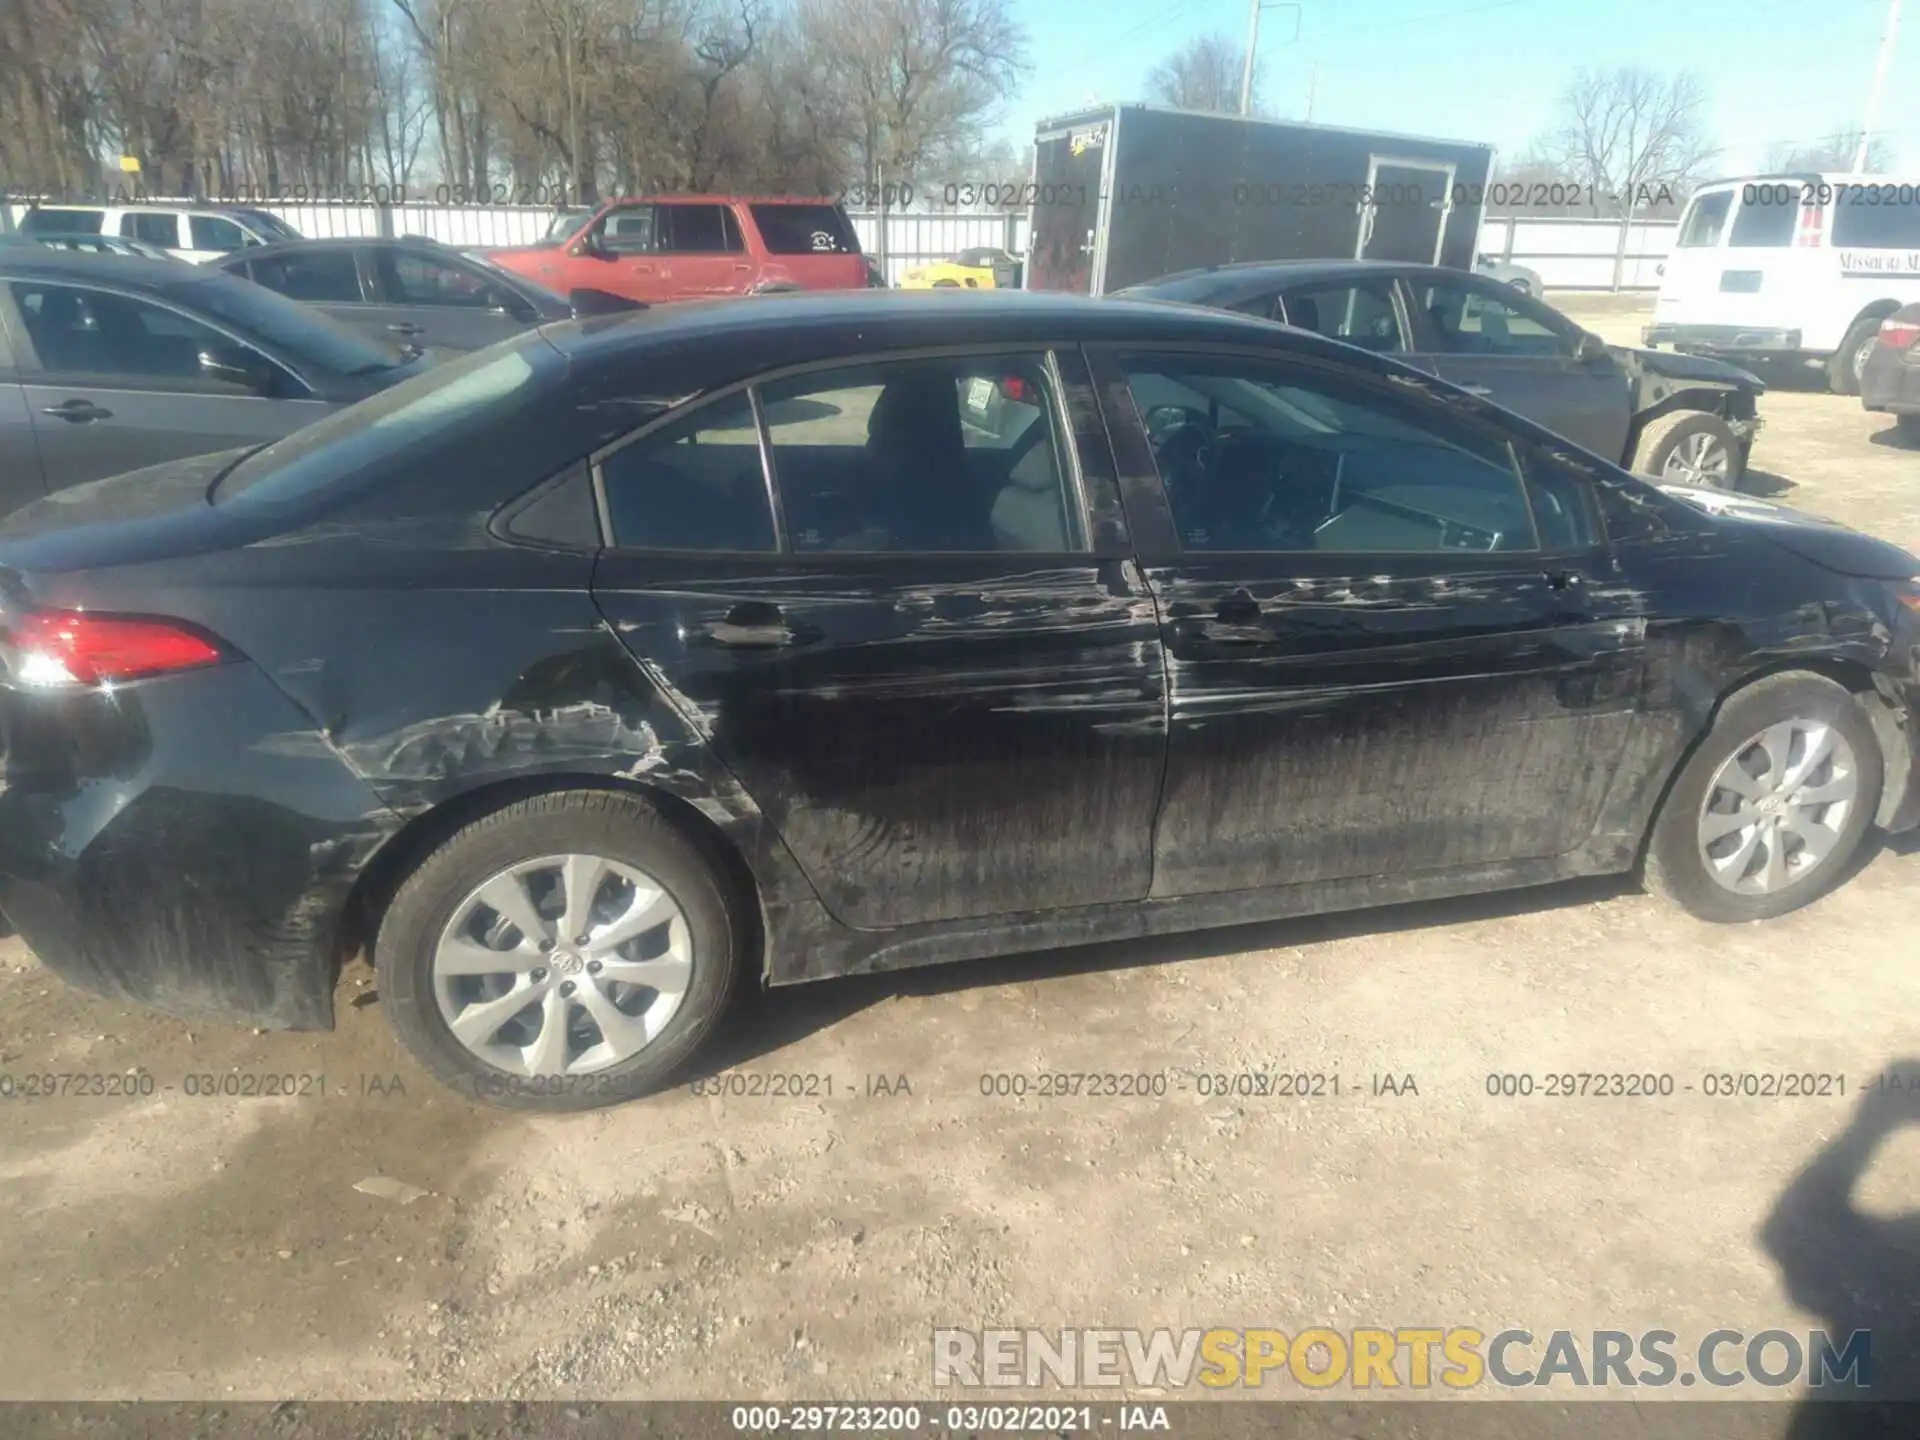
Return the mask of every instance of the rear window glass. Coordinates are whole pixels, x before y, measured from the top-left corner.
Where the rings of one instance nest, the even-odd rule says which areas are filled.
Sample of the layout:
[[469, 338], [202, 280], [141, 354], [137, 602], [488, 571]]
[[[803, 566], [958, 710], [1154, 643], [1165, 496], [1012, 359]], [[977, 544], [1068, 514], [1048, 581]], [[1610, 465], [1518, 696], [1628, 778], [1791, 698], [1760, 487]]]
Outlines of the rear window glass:
[[835, 205], [780, 204], [759, 204], [749, 207], [768, 251], [775, 255], [824, 254], [859, 254], [860, 250], [858, 239], [844, 213]]
[[1831, 204], [1833, 213], [1832, 242], [1835, 246], [1920, 250], [1920, 201], [1911, 185], [1869, 184], [1838, 186]]
[[424, 371], [363, 402], [339, 410], [248, 456], [222, 479], [211, 496], [216, 505], [267, 507], [294, 502], [357, 479], [369, 479], [415, 462], [456, 430], [529, 423], [531, 408], [564, 366], [557, 352], [535, 335], [510, 348], [490, 347]]
[[1684, 220], [1676, 243], [1679, 248], [1705, 248], [1719, 245], [1734, 196], [1732, 191], [1717, 191], [1695, 198]]
[[1753, 193], [1758, 197], [1755, 203], [1742, 203], [1735, 217], [1729, 243], [1734, 248], [1784, 248], [1792, 245], [1800, 222], [1801, 211], [1797, 204], [1768, 203], [1774, 199], [1771, 187], [1756, 187]]
[[104, 213], [99, 210], [37, 208], [28, 211], [19, 224], [23, 233], [101, 234], [103, 227]]

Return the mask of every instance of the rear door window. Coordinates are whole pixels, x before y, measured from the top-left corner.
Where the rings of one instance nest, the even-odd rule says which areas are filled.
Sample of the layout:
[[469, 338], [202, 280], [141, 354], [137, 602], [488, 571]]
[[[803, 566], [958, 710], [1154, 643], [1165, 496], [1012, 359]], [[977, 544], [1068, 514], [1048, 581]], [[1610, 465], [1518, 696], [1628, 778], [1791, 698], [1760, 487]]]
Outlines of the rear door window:
[[349, 247], [303, 249], [299, 251], [255, 259], [248, 269], [255, 282], [289, 298], [309, 303], [356, 303], [363, 299], [354, 251]]
[[1286, 324], [1380, 353], [1394, 353], [1406, 350], [1389, 283], [1368, 282], [1283, 292], [1281, 299]]
[[773, 552], [777, 543], [755, 418], [749, 397], [744, 392], [717, 402], [622, 447], [601, 461], [600, 470], [612, 543], [619, 547], [666, 551], [740, 553]]
[[178, 215], [169, 213], [133, 212], [122, 216], [121, 233], [123, 237], [139, 240], [169, 249], [181, 248]]
[[715, 204], [678, 204], [659, 207], [666, 232], [663, 249], [677, 254], [724, 254], [740, 249], [738, 231], [729, 226], [726, 207]]
[[[861, 253], [858, 240], [845, 214], [835, 205], [781, 204], [757, 204], [749, 207], [755, 224], [769, 253], [779, 255]], [[961, 263], [992, 264], [992, 259], [967, 261], [963, 255]]]

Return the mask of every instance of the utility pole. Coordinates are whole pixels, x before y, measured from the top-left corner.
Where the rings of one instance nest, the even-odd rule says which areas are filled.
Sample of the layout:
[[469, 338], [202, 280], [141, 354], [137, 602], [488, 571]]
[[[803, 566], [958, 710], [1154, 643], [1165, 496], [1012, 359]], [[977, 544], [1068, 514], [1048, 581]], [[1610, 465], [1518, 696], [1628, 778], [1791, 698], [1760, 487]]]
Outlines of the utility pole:
[[1250, 0], [1250, 13], [1249, 30], [1244, 60], [1238, 112], [1243, 118], [1251, 114], [1252, 87], [1261, 11], [1265, 8], [1286, 8], [1295, 12], [1296, 24], [1290, 43], [1298, 41], [1300, 33], [1301, 5], [1295, 3], [1279, 4], [1272, 0]]
[[1853, 159], [1852, 169], [1855, 174], [1865, 173], [1869, 148], [1876, 123], [1886, 75], [1893, 50], [1899, 22], [1902, 0], [1890, 0], [1888, 16], [1880, 43], [1874, 76], [1868, 98], [1865, 119], [1858, 146]]

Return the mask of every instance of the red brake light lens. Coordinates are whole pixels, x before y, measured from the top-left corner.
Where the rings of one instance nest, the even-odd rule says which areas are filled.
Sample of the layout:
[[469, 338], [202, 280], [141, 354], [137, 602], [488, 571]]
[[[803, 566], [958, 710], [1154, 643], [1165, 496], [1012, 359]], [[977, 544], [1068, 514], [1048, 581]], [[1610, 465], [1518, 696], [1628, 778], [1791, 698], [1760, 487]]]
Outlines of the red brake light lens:
[[1032, 388], [1025, 379], [1017, 376], [1002, 379], [999, 387], [1003, 396], [1008, 400], [1024, 403], [1032, 403], [1035, 398]]
[[6, 639], [14, 678], [21, 683], [49, 687], [83, 686], [143, 678], [202, 667], [220, 662], [225, 657], [213, 644], [194, 632], [166, 621], [96, 615], [77, 611], [47, 611], [25, 614], [7, 626]]
[[1892, 347], [1903, 349], [1912, 347], [1916, 342], [1920, 342], [1920, 322], [1889, 319], [1883, 322], [1879, 331], [1879, 343]]

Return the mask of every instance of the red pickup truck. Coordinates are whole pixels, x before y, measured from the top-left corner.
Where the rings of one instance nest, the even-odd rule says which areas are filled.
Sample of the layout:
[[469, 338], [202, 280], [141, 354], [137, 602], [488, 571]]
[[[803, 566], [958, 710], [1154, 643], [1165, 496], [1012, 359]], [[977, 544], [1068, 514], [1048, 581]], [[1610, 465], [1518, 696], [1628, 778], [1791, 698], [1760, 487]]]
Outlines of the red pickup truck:
[[578, 289], [599, 290], [650, 303], [781, 290], [866, 288], [875, 281], [846, 212], [831, 199], [698, 195], [619, 199], [608, 203], [572, 235], [553, 243], [483, 252], [490, 261], [562, 294]]

